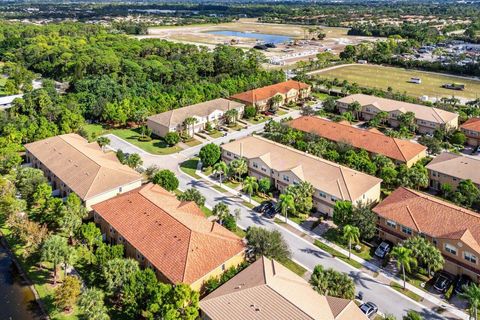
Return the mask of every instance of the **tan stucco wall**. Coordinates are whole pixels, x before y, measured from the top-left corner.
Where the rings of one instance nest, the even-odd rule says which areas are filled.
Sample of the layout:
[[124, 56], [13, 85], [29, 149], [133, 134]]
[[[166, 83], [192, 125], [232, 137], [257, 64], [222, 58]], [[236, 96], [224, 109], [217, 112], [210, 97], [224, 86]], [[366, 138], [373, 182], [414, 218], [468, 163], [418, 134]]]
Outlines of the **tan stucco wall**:
[[127, 192], [139, 187], [142, 185], [142, 180], [139, 180], [120, 187], [101, 194], [95, 197], [85, 200], [85, 205], [88, 210], [91, 210], [91, 206], [93, 206], [93, 205], [112, 198], [118, 195], [119, 194]]
[[162, 125], [156, 122], [149, 119], [147, 119], [147, 125], [152, 131], [152, 133], [160, 137], [164, 137], [170, 131], [169, 127]]

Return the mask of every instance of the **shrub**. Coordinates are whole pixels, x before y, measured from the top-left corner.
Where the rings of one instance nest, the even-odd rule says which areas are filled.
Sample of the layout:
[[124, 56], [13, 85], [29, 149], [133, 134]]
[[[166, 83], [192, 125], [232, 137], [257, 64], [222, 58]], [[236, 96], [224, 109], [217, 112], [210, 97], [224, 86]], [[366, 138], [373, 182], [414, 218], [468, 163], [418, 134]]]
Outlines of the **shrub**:
[[248, 106], [250, 107], [246, 107], [244, 113], [244, 117], [248, 119], [253, 117], [256, 116], [257, 112], [256, 108], [252, 106]]
[[232, 215], [229, 214], [228, 216], [227, 214], [223, 220], [223, 226], [227, 229], [231, 231], [236, 231], [237, 227], [235, 219]]
[[138, 141], [143, 142], [148, 142], [152, 140], [153, 139], [149, 136], [139, 136], [138, 139]]
[[211, 166], [217, 162], [220, 158], [221, 154], [221, 151], [219, 146], [212, 143], [211, 143], [202, 147], [199, 153], [199, 156], [203, 164], [203, 166]]
[[169, 146], [173, 146], [177, 144], [180, 140], [180, 135], [176, 132], [170, 132], [165, 135], [164, 140]]
[[172, 171], [165, 169], [166, 170], [161, 170], [155, 173], [152, 179], [152, 182], [159, 185], [169, 191], [172, 191], [178, 188], [179, 184], [179, 182], [175, 175]]

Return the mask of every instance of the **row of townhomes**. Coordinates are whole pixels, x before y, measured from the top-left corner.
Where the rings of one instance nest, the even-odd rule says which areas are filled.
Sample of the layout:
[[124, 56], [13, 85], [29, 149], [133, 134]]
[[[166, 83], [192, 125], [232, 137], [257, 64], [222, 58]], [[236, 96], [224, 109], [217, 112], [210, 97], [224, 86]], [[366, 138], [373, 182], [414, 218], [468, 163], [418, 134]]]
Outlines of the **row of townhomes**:
[[[310, 94], [310, 86], [300, 82], [291, 80], [284, 82], [252, 90], [234, 95], [228, 99], [220, 98], [181, 108], [172, 110], [151, 116], [147, 120], [147, 125], [155, 135], [163, 137], [169, 132], [178, 132], [187, 131], [191, 134], [204, 130], [208, 122], [215, 127], [225, 124], [226, 119], [225, 113], [231, 110], [237, 110], [236, 115], [239, 119], [243, 115], [245, 106], [255, 106], [259, 112], [267, 111], [274, 104], [280, 106], [292, 102], [296, 102], [309, 96]], [[192, 117], [194, 120], [192, 125], [186, 125], [185, 120]]]
[[360, 118], [366, 121], [373, 119], [377, 113], [384, 111], [388, 113], [388, 122], [391, 127], [398, 127], [400, 124], [398, 118], [400, 115], [409, 112], [414, 112], [419, 133], [424, 133], [433, 134], [436, 129], [453, 130], [458, 129], [458, 114], [440, 109], [431, 107], [383, 98], [362, 94], [355, 94], [337, 100], [337, 104], [338, 108], [341, 113], [349, 111], [349, 105], [357, 101], [361, 105]]
[[366, 174], [311, 155], [258, 136], [250, 136], [222, 145], [222, 159], [228, 163], [234, 159], [245, 158], [248, 162], [249, 175], [259, 178], [269, 177], [280, 192], [289, 185], [304, 181], [310, 182], [314, 188], [313, 202], [318, 211], [329, 215], [333, 215], [333, 208], [336, 200], [348, 200], [355, 204], [359, 202], [376, 202], [380, 200], [380, 185], [382, 180]]
[[432, 160], [426, 167], [429, 173], [429, 184], [431, 188], [438, 191], [443, 184], [448, 184], [455, 189], [461, 181], [469, 179], [480, 189], [480, 159], [460, 155], [448, 152], [443, 152]]
[[480, 215], [475, 212], [465, 209], [424, 193], [404, 188], [398, 188], [372, 210], [378, 215], [378, 227], [380, 237], [396, 243], [413, 236], [420, 235], [432, 242], [441, 252], [445, 259], [445, 270], [455, 275], [465, 274], [478, 282], [480, 278]]
[[317, 117], [309, 116], [305, 116], [293, 120], [288, 123], [290, 127], [300, 130], [304, 132], [311, 133], [328, 140], [338, 143], [344, 143], [359, 149], [363, 149], [374, 155], [382, 155], [389, 158], [398, 164], [405, 164], [410, 167], [427, 155], [425, 146], [406, 140], [399, 139], [387, 136], [378, 130], [374, 128], [368, 130], [362, 129], [352, 126], [347, 122], [343, 121], [339, 123]]

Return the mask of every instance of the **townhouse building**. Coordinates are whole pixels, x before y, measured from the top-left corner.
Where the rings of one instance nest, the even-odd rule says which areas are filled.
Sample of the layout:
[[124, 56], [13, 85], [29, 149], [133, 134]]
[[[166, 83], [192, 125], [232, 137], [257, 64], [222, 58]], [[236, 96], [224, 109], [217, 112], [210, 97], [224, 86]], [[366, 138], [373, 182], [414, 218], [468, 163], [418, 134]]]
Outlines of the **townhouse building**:
[[435, 190], [440, 190], [442, 184], [449, 184], [455, 189], [461, 181], [469, 179], [480, 189], [480, 159], [447, 152], [443, 152], [432, 160], [426, 167], [429, 174], [429, 187]]
[[276, 261], [261, 257], [213, 292], [200, 301], [200, 318], [204, 320], [236, 320], [253, 319], [260, 320], [283, 319], [310, 320], [367, 320], [367, 317], [352, 300], [321, 295], [313, 289], [308, 282]]
[[337, 200], [346, 200], [356, 204], [360, 202], [377, 202], [380, 198], [380, 185], [382, 180], [377, 178], [311, 155], [258, 136], [249, 136], [244, 138], [222, 145], [222, 159], [228, 163], [235, 159], [243, 158], [247, 160], [249, 175], [259, 178], [269, 178], [277, 189], [281, 191], [289, 185], [298, 183], [302, 181], [308, 181], [314, 188], [313, 203], [317, 210], [331, 216], [333, 212], [333, 208]]
[[[225, 124], [226, 119], [225, 114], [228, 110], [235, 109], [237, 112], [237, 117], [240, 118], [243, 116], [244, 108], [244, 104], [234, 101], [220, 98], [168, 111], [148, 117], [147, 120], [147, 125], [156, 136], [163, 137], [169, 132], [177, 132], [179, 133], [185, 130], [191, 135], [205, 129], [205, 126], [209, 123], [214, 127]], [[185, 125], [184, 121], [191, 117], [195, 119], [195, 123], [190, 126]]]
[[388, 113], [388, 117], [387, 121], [390, 126], [394, 127], [398, 127], [400, 123], [397, 117], [410, 111], [414, 113], [418, 132], [424, 134], [433, 134], [436, 129], [447, 130], [456, 130], [458, 127], [458, 114], [436, 108], [378, 97], [362, 94], [354, 94], [337, 100], [337, 107], [341, 113], [347, 112], [350, 104], [357, 102], [361, 105], [361, 110], [359, 113], [361, 119], [367, 121], [373, 119], [377, 113], [384, 111]]
[[141, 186], [142, 182], [142, 175], [129, 167], [120, 163], [114, 152], [104, 152], [96, 142], [89, 143], [86, 139], [76, 134], [65, 134], [30, 143], [25, 145], [26, 153], [25, 158], [28, 164], [43, 171], [54, 191], [54, 195], [64, 197], [73, 192], [82, 200], [87, 209], [91, 209], [92, 205]]
[[[277, 106], [285, 105], [291, 102], [298, 102], [310, 96], [311, 92], [311, 86], [304, 83], [292, 80], [291, 80], [251, 90], [230, 96], [234, 100], [249, 106], [255, 106], [260, 111], [267, 111], [274, 103]], [[280, 97], [278, 102], [274, 102], [273, 99], [276, 96]]]
[[358, 149], [364, 149], [372, 155], [382, 155], [388, 157], [397, 164], [404, 164], [410, 167], [418, 161], [425, 157], [427, 148], [420, 144], [406, 140], [389, 137], [385, 135], [376, 129], [371, 129], [367, 130], [354, 127], [347, 122], [342, 122], [338, 123], [322, 118], [311, 116], [304, 116], [288, 122], [288, 126], [307, 133], [311, 133], [318, 136], [333, 142], [347, 144]]
[[475, 118], [471, 118], [469, 119], [460, 126], [460, 130], [466, 135], [467, 139], [467, 144], [474, 147], [480, 146], [480, 118], [476, 117]]
[[243, 262], [245, 258], [245, 246], [242, 240], [233, 233], [214, 221], [209, 221], [198, 206], [193, 202], [184, 202], [177, 200], [176, 196], [157, 185], [149, 183], [141, 187], [100, 203], [93, 206], [95, 222], [99, 225], [105, 240], [113, 244], [122, 244], [125, 248], [126, 256], [136, 259], [142, 268], [153, 268], [160, 282], [173, 284], [182, 283], [189, 284], [192, 289], [200, 291], [205, 281], [213, 277], [219, 276], [226, 270]]
[[378, 215], [377, 225], [379, 237], [397, 243], [416, 235], [424, 237], [440, 250], [445, 260], [444, 270], [455, 275], [466, 275], [478, 282], [480, 278], [480, 214], [452, 204], [427, 194], [401, 187], [393, 192], [372, 210]]

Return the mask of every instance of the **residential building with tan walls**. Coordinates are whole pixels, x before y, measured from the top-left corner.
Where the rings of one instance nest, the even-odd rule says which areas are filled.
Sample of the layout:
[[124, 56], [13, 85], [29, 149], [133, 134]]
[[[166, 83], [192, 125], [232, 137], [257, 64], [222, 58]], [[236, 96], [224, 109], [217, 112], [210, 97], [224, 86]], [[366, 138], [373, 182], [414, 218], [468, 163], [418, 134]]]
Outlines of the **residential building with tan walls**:
[[245, 269], [200, 301], [200, 318], [204, 320], [242, 320], [246, 319], [267, 320], [293, 319], [298, 320], [368, 320], [353, 300], [351, 300], [321, 295], [314, 290], [308, 282], [276, 261], [261, 257]]
[[104, 152], [96, 142], [89, 143], [86, 139], [76, 134], [65, 134], [30, 143], [25, 145], [26, 153], [26, 160], [30, 165], [43, 171], [51, 185], [55, 195], [65, 197], [72, 192], [78, 195], [88, 210], [94, 204], [108, 199], [141, 186], [142, 182], [142, 175], [129, 167], [120, 163], [114, 152]]
[[366, 130], [354, 127], [347, 122], [335, 122], [322, 118], [311, 116], [304, 116], [288, 122], [288, 125], [293, 128], [304, 132], [313, 134], [328, 140], [338, 143], [344, 143], [358, 149], [364, 149], [372, 155], [382, 155], [388, 157], [397, 164], [406, 164], [409, 168], [418, 161], [427, 156], [427, 147], [417, 143], [405, 140], [387, 136], [375, 129]]
[[457, 275], [465, 274], [478, 282], [480, 278], [480, 215], [474, 212], [439, 199], [427, 194], [400, 187], [393, 192], [372, 210], [379, 216], [377, 223], [379, 236], [394, 243], [398, 243], [410, 237], [417, 235], [424, 237], [440, 250], [445, 259], [445, 271]]
[[426, 166], [429, 176], [429, 186], [435, 190], [440, 190], [442, 184], [449, 184], [455, 189], [461, 181], [469, 179], [480, 189], [480, 159], [447, 152], [444, 152], [437, 156]]
[[332, 215], [336, 200], [346, 200], [356, 204], [360, 202], [376, 202], [380, 200], [380, 185], [382, 180], [366, 174], [311, 155], [258, 136], [249, 136], [244, 138], [222, 145], [222, 159], [228, 163], [234, 159], [245, 158], [248, 163], [249, 175], [254, 176], [260, 179], [266, 177], [271, 179], [273, 185], [280, 191], [289, 185], [303, 181], [307, 181], [312, 184], [315, 190], [313, 197], [313, 203], [317, 210], [326, 214]]
[[151, 183], [93, 206], [95, 222], [100, 226], [103, 235], [107, 241], [113, 244], [123, 244], [127, 256], [137, 260], [142, 267], [152, 268], [160, 281], [173, 284], [182, 283], [188, 284], [195, 290], [200, 291], [205, 281], [213, 277], [219, 276], [226, 270], [243, 262], [245, 258], [245, 245], [239, 237], [216, 222], [210, 221], [206, 218], [200, 208], [193, 202], [180, 202], [175, 195]]
[[413, 112], [415, 116], [418, 133], [424, 133], [433, 134], [436, 129], [449, 130], [456, 130], [458, 127], [458, 114], [440, 109], [421, 105], [415, 104], [363, 94], [354, 94], [337, 100], [337, 107], [341, 113], [348, 111], [348, 106], [354, 102], [358, 102], [362, 107], [360, 114], [360, 119], [367, 121], [373, 119], [377, 113], [384, 111], [388, 113], [388, 124], [393, 127], [398, 127], [400, 123], [397, 117], [408, 112]]
[[[175, 132], [190, 131], [189, 134], [193, 134], [204, 130], [208, 122], [214, 127], [225, 124], [226, 119], [224, 115], [226, 111], [233, 109], [237, 110], [239, 119], [243, 116], [245, 104], [226, 99], [220, 98], [168, 111], [148, 117], [147, 120], [147, 125], [152, 131], [152, 133], [160, 137], [164, 137], [168, 132]], [[190, 117], [193, 117], [196, 121], [194, 125], [188, 128], [184, 124], [185, 119]]]
[[476, 117], [475, 118], [471, 118], [469, 119], [460, 126], [460, 130], [466, 135], [467, 139], [467, 144], [474, 147], [480, 146], [480, 118]]
[[272, 97], [279, 96], [281, 98], [277, 106], [281, 106], [293, 102], [297, 102], [310, 96], [311, 92], [311, 86], [304, 83], [292, 80], [287, 81], [259, 88], [236, 94], [231, 96], [231, 99], [235, 100], [250, 106], [255, 106], [260, 111], [266, 111], [272, 106]]

